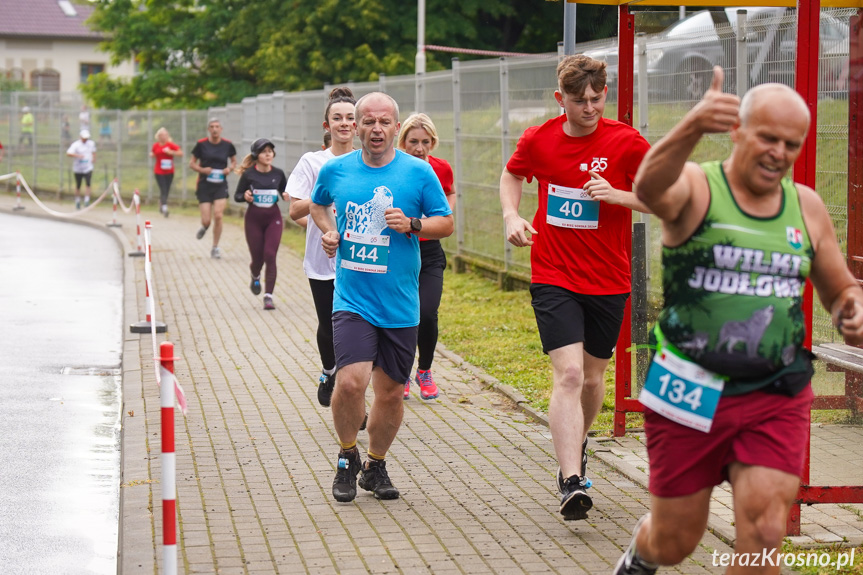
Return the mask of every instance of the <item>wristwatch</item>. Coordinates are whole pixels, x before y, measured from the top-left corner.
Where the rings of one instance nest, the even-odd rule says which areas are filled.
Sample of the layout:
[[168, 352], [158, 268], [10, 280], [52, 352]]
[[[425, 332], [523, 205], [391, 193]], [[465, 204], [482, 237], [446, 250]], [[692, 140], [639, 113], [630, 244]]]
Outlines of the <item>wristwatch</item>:
[[422, 222], [420, 218], [411, 217], [410, 220], [410, 226], [411, 232], [416, 233], [422, 231]]

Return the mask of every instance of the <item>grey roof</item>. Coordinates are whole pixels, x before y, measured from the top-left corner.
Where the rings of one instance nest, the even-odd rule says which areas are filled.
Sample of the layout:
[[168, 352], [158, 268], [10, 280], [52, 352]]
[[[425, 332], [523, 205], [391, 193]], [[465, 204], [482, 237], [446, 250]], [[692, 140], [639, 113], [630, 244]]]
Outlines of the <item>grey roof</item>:
[[42, 38], [65, 39], [86, 39], [97, 40], [103, 38], [103, 34], [90, 30], [85, 22], [95, 9], [91, 6], [77, 3], [72, 4], [77, 13], [76, 17], [65, 15], [57, 0], [0, 0], [0, 38]]

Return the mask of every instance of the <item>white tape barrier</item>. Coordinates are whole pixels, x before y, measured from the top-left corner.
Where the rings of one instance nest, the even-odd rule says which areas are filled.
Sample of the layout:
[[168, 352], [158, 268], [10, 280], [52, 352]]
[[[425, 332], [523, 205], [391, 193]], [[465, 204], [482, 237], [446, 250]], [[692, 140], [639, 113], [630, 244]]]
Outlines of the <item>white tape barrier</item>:
[[13, 178], [17, 178], [34, 202], [47, 213], [60, 218], [73, 218], [78, 217], [88, 212], [94, 208], [114, 189], [112, 185], [109, 185], [95, 201], [85, 208], [71, 212], [60, 212], [53, 210], [40, 201], [22, 175], [14, 173], [0, 176], [0, 181]]
[[115, 179], [113, 183], [114, 191], [114, 195], [119, 205], [124, 213], [130, 213], [134, 205], [134, 197], [130, 202], [129, 207], [125, 206], [121, 197], [117, 180]]
[[0, 175], [0, 182], [8, 180], [17, 178], [18, 174], [17, 172], [13, 172], [13, 173], [6, 174], [4, 175]]
[[[157, 384], [161, 386], [162, 382], [160, 370], [161, 364], [161, 358], [158, 352], [156, 333], [155, 295], [152, 286], [152, 266], [151, 259], [152, 255], [151, 236], [151, 224], [148, 220], [145, 224], [144, 243], [146, 253], [144, 271], [145, 269], [145, 275], [148, 316], [147, 322], [150, 322], [155, 374]], [[175, 389], [177, 402], [180, 407], [183, 414], [186, 415], [187, 411], [187, 404], [184, 391], [176, 378], [171, 373]]]

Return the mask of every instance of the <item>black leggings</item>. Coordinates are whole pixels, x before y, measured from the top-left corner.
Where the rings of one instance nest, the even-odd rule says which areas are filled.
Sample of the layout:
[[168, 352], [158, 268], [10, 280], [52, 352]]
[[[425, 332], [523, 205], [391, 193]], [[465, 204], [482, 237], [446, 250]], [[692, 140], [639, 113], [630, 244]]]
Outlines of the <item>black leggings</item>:
[[266, 208], [249, 205], [245, 215], [245, 233], [251, 257], [250, 270], [253, 277], [259, 277], [263, 267], [266, 263], [265, 293], [272, 294], [274, 289], [277, 275], [277, 267], [276, 260], [283, 229], [283, 220], [278, 205]]
[[335, 369], [336, 364], [334, 349], [332, 316], [333, 312], [334, 280], [321, 280], [309, 279], [310, 286], [318, 320], [318, 325], [316, 337], [323, 368], [327, 370]]
[[418, 347], [419, 353], [418, 366], [419, 370], [427, 370], [431, 368], [438, 337], [438, 311], [441, 300], [443, 285], [443, 276], [446, 265], [446, 257], [439, 240], [420, 241], [421, 267], [419, 278], [420, 319], [418, 330]]
[[172, 172], [168, 174], [155, 174], [155, 178], [160, 190], [160, 205], [167, 205], [170, 189], [174, 175]]

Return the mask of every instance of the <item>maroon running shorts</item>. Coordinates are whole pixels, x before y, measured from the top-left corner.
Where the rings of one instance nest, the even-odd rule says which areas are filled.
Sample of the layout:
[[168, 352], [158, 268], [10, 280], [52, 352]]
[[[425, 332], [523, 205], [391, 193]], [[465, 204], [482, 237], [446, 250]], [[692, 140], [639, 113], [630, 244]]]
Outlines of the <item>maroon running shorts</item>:
[[754, 392], [742, 395], [721, 397], [710, 433], [706, 433], [678, 424], [649, 409], [645, 408], [645, 428], [650, 465], [649, 490], [654, 496], [666, 498], [687, 496], [706, 488], [718, 485], [728, 478], [728, 467], [732, 462], [768, 467], [799, 476], [803, 466], [810, 419], [809, 413], [813, 397], [810, 384], [794, 397], [761, 392]]

